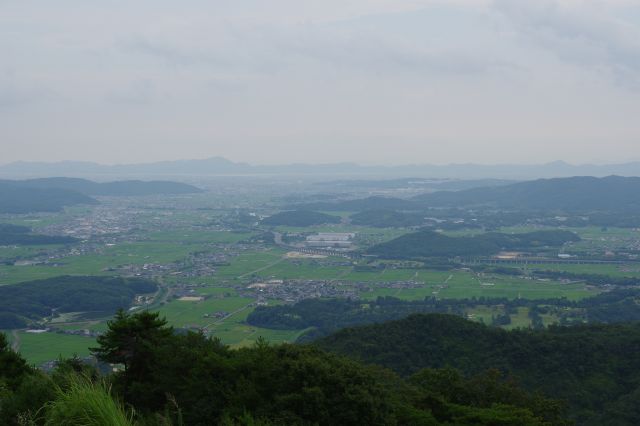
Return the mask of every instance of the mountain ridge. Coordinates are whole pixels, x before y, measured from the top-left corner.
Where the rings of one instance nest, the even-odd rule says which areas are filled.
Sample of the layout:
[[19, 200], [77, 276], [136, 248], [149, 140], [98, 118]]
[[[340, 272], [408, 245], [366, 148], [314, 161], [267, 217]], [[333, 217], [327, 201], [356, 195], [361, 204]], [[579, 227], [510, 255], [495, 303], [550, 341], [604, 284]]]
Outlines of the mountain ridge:
[[499, 164], [491, 165], [454, 163], [445, 165], [421, 164], [413, 164], [389, 166], [362, 165], [352, 162], [342, 162], [319, 164], [294, 163], [278, 165], [254, 165], [243, 162], [234, 162], [222, 157], [213, 157], [204, 159], [192, 159], [144, 163], [107, 165], [84, 161], [38, 162], [21, 161], [0, 165], [0, 176], [40, 177], [62, 175], [78, 177], [91, 176], [198, 176], [270, 174], [301, 175], [339, 175], [404, 177], [409, 176], [439, 178], [477, 179], [486, 178], [518, 180], [545, 177], [563, 177], [586, 175], [602, 177], [614, 174], [625, 176], [640, 176], [640, 161], [604, 165], [588, 164], [575, 165], [560, 161], [533, 165], [511, 164]]
[[119, 181], [103, 183], [98, 183], [83, 179], [75, 178], [62, 178], [58, 177], [24, 180], [0, 180], [0, 213], [58, 212], [65, 207], [83, 204], [99, 204], [92, 196], [135, 196], [167, 194], [172, 195], [198, 193], [203, 191], [193, 186], [182, 183], [165, 181]]

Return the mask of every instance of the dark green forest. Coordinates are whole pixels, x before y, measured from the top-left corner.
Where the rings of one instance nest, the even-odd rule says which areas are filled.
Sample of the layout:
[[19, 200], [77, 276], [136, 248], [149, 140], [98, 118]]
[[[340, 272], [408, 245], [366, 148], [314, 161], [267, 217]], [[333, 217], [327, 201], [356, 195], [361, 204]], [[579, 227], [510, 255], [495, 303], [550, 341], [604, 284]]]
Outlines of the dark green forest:
[[120, 308], [128, 308], [136, 294], [153, 293], [157, 288], [157, 284], [151, 281], [135, 278], [104, 277], [92, 276], [63, 276], [47, 279], [27, 282], [11, 285], [0, 286], [0, 329], [22, 328], [30, 321], [37, 321], [52, 314], [53, 309], [56, 313], [75, 312], [103, 312], [111, 313]]
[[424, 369], [404, 378], [389, 370], [376, 366], [367, 366], [346, 357], [329, 353], [316, 347], [285, 344], [273, 346], [259, 340], [253, 347], [232, 350], [213, 339], [197, 333], [177, 334], [157, 314], [145, 312], [131, 315], [120, 310], [92, 351], [100, 361], [121, 365], [120, 371], [102, 378], [96, 371], [74, 359], [61, 361], [53, 373], [47, 375], [31, 368], [15, 353], [10, 350], [4, 335], [0, 334], [0, 423], [10, 425], [24, 424], [179, 425], [503, 425], [568, 425], [566, 406], [561, 402], [525, 390], [510, 378], [493, 369], [467, 376], [454, 369]]
[[566, 327], [554, 326], [541, 330], [519, 330], [507, 331], [468, 321], [455, 316], [438, 314], [416, 314], [402, 320], [342, 330], [314, 343], [319, 348], [354, 358], [368, 364], [380, 365], [391, 369], [403, 376], [410, 376], [425, 368], [439, 368], [452, 367], [470, 376], [492, 367], [517, 380], [529, 391], [542, 393], [568, 402], [572, 416], [582, 424], [602, 425], [607, 424], [625, 425], [634, 424], [638, 419], [637, 397], [640, 391], [640, 324], [595, 324]]
[[379, 227], [411, 227], [424, 225], [425, 221], [424, 214], [418, 213], [402, 212], [380, 209], [382, 210], [368, 210], [360, 212], [350, 216], [351, 223], [357, 225]]
[[420, 313], [446, 313], [465, 317], [467, 309], [483, 306], [502, 306], [505, 310], [505, 315], [515, 312], [517, 308], [524, 307], [529, 309], [534, 328], [542, 328], [539, 315], [553, 310], [559, 314], [561, 323], [566, 324], [587, 322], [592, 323], [608, 323], [640, 321], [640, 305], [636, 302], [640, 296], [640, 289], [619, 289], [576, 301], [570, 301], [565, 298], [532, 300], [524, 299], [490, 298], [446, 299], [427, 298], [423, 300], [409, 301], [387, 296], [368, 301], [345, 299], [308, 299], [292, 304], [257, 307], [247, 318], [248, 324], [271, 329], [311, 329], [299, 338], [298, 342], [307, 342], [334, 332], [343, 328], [401, 319], [411, 314]]
[[[92, 352], [102, 362], [121, 366], [118, 372], [104, 376], [78, 360], [62, 360], [51, 375], [36, 371], [10, 349], [4, 335], [0, 334], [0, 424], [52, 424], [51, 416], [59, 420], [91, 410], [95, 401], [87, 396], [102, 392], [101, 404], [109, 406], [108, 416], [121, 416], [122, 424], [159, 425], [175, 424], [198, 425], [218, 424], [231, 425], [358, 425], [362, 424], [397, 425], [571, 425], [635, 425], [640, 417], [636, 401], [640, 391], [640, 324], [598, 324], [531, 330], [506, 331], [445, 314], [415, 314], [401, 320], [345, 329], [308, 345], [270, 345], [261, 339], [252, 347], [232, 349], [200, 333], [176, 331], [154, 312], [129, 314], [121, 310], [108, 324], [107, 332], [99, 337]], [[105, 407], [94, 414], [104, 415]]]

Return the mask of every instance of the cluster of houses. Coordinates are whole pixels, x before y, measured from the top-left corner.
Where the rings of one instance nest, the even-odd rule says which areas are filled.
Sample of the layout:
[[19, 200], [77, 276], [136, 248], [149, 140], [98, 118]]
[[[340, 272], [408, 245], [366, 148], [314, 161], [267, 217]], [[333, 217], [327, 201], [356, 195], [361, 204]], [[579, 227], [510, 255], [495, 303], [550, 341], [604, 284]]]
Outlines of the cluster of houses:
[[365, 281], [361, 282], [348, 282], [336, 280], [318, 280], [296, 279], [287, 280], [273, 279], [272, 280], [258, 281], [249, 284], [243, 293], [248, 297], [255, 297], [260, 301], [271, 299], [281, 300], [290, 303], [294, 303], [304, 299], [317, 298], [345, 298], [358, 299], [360, 293], [373, 291], [381, 288], [404, 289], [423, 288], [424, 283], [410, 280], [406, 281], [378, 282]]

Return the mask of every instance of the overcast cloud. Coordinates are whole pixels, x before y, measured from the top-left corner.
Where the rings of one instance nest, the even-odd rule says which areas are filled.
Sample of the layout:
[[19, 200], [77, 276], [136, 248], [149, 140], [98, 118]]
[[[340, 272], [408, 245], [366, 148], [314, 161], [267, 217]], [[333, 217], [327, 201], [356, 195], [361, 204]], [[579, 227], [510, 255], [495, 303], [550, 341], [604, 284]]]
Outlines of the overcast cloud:
[[561, 159], [576, 163], [640, 160], [640, 0], [388, 0], [287, 0], [207, 1], [201, 0], [71, 1], [0, 0], [0, 164], [20, 160], [56, 161], [65, 159], [123, 163], [219, 156], [259, 164], [275, 163], [355, 161], [368, 164], [541, 162]]

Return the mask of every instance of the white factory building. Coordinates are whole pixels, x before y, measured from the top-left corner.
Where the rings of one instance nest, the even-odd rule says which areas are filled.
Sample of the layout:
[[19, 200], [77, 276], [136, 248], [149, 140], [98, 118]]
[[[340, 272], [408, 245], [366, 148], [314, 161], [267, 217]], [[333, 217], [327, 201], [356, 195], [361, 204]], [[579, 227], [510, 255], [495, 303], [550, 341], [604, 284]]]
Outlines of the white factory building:
[[352, 239], [355, 237], [356, 233], [317, 233], [319, 234], [307, 236], [306, 241], [306, 246], [311, 247], [335, 247], [346, 248], [350, 247], [352, 243]]

